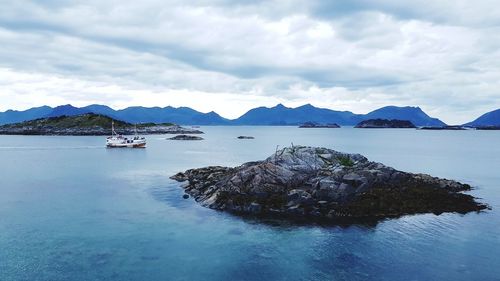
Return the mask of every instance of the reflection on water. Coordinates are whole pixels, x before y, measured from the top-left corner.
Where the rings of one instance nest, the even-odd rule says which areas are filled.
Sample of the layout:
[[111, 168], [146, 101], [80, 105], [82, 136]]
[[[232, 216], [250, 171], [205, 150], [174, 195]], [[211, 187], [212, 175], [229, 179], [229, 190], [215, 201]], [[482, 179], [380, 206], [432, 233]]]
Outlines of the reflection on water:
[[[289, 127], [205, 127], [205, 140], [197, 142], [167, 141], [161, 136], [149, 136], [147, 149], [136, 150], [104, 149], [104, 137], [44, 137], [0, 136], [0, 280], [313, 280], [498, 280], [500, 273], [496, 260], [500, 250], [499, 206], [500, 132], [389, 130], [359, 130], [351, 128], [303, 130]], [[264, 159], [275, 151], [276, 145], [284, 146], [292, 144], [323, 146], [343, 151], [361, 153], [374, 160], [411, 172], [422, 172], [466, 182], [476, 187], [471, 193], [490, 205], [493, 210], [482, 213], [407, 216], [374, 223], [330, 225], [294, 223], [271, 219], [261, 220], [249, 217], [242, 218], [201, 207], [192, 199], [182, 200], [183, 190], [169, 176], [185, 169], [210, 165], [235, 166], [247, 161]], [[252, 135], [255, 140], [237, 140], [238, 135]]]

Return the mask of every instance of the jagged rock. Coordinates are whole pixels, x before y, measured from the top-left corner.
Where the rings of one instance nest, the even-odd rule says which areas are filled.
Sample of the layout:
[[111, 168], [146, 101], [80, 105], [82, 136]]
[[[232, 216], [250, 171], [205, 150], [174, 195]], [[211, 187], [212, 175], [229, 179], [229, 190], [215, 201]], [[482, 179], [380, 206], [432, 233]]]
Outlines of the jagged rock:
[[198, 136], [186, 135], [179, 135], [169, 138], [166, 139], [168, 140], [203, 140], [203, 138]]
[[205, 207], [237, 213], [247, 213], [257, 215], [270, 215], [291, 218], [311, 218], [334, 219], [340, 217], [392, 217], [406, 214], [455, 212], [464, 213], [483, 210], [487, 205], [476, 202], [472, 196], [460, 192], [471, 190], [471, 186], [451, 180], [437, 178], [429, 175], [403, 172], [376, 162], [372, 162], [360, 154], [348, 154], [324, 148], [297, 146], [280, 149], [266, 160], [246, 163], [236, 168], [214, 166], [190, 170], [171, 176], [174, 180], [187, 182], [182, 186], [194, 199]]

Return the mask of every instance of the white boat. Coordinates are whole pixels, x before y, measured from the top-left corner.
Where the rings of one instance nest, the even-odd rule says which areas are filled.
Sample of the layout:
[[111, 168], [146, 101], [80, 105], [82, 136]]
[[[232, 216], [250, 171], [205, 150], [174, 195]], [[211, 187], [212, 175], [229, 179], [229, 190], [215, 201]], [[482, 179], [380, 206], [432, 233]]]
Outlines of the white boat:
[[137, 135], [137, 130], [135, 127], [135, 135], [131, 138], [125, 137], [116, 133], [114, 129], [114, 122], [112, 122], [112, 135], [106, 138], [106, 146], [110, 148], [145, 148], [146, 146], [146, 139]]

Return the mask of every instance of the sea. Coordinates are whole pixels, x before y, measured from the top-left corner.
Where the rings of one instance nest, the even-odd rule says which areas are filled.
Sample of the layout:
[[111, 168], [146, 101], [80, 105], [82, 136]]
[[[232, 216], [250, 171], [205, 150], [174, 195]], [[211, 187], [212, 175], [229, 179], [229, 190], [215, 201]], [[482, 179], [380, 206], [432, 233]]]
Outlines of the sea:
[[[205, 132], [201, 141], [167, 141], [165, 135], [147, 135], [147, 149], [105, 149], [105, 137], [83, 136], [0, 136], [0, 280], [260, 280], [500, 280], [500, 131], [432, 131], [408, 129], [357, 129], [349, 127], [337, 129], [302, 129], [294, 127], [209, 126], [199, 128]], [[292, 145], [318, 146], [361, 155], [403, 171], [424, 173], [468, 183], [475, 188], [469, 193], [490, 206], [491, 210], [463, 215], [454, 213], [413, 215], [367, 223], [332, 225], [304, 224], [237, 216], [201, 207], [192, 198], [183, 199], [183, 188], [169, 177], [180, 171], [211, 165], [236, 166], [245, 162], [265, 159], [278, 149]], [[236, 139], [241, 135], [254, 136], [252, 140]]]

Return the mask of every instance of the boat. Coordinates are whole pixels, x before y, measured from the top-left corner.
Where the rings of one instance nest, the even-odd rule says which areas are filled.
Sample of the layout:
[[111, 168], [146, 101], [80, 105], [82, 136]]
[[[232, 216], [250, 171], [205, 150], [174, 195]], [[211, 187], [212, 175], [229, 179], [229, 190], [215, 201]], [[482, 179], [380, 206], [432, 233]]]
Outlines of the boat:
[[144, 137], [140, 137], [137, 133], [137, 129], [135, 126], [135, 134], [133, 137], [129, 138], [119, 134], [117, 134], [114, 128], [114, 123], [112, 120], [112, 135], [106, 138], [106, 146], [109, 148], [145, 148], [146, 146], [146, 140]]

